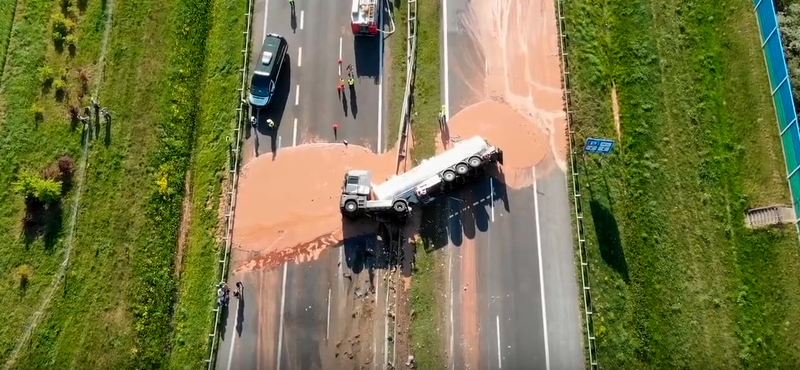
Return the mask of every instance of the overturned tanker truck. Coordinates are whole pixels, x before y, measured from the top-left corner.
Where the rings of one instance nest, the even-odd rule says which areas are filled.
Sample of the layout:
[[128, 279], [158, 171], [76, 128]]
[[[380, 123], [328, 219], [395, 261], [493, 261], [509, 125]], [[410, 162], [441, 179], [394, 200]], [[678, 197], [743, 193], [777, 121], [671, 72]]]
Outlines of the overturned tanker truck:
[[353, 218], [362, 217], [404, 219], [412, 210], [413, 206], [429, 203], [439, 195], [444, 194], [473, 179], [484, 173], [484, 169], [497, 162], [503, 164], [503, 152], [478, 135], [469, 139], [457, 142], [452, 148], [432, 158], [425, 160], [409, 171], [392, 177], [382, 184], [376, 185], [372, 184], [370, 171], [366, 170], [350, 170], [345, 175], [340, 202], [340, 209], [343, 215]]

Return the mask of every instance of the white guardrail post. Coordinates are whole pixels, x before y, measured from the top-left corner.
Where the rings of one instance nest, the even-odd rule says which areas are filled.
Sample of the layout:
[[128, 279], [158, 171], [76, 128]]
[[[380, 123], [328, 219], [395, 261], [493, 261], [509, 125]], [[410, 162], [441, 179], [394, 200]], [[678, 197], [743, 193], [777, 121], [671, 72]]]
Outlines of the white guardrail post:
[[[229, 267], [229, 257], [232, 245], [232, 236], [239, 171], [241, 152], [243, 126], [247, 118], [248, 109], [246, 101], [246, 87], [250, 56], [250, 38], [252, 23], [253, 0], [248, 0], [247, 12], [243, 15], [247, 18], [246, 27], [243, 33], [245, 40], [242, 51], [241, 84], [239, 89], [239, 104], [236, 124], [233, 135], [233, 141], [229, 147], [231, 149], [229, 162], [230, 188], [224, 195], [228, 197], [228, 208], [225, 213], [225, 232], [223, 237], [224, 249], [220, 261], [220, 281], [226, 281]], [[212, 331], [209, 335], [211, 341], [209, 357], [205, 361], [209, 370], [214, 367], [218, 344], [221, 313], [220, 307], [215, 307], [212, 311], [214, 315]], [[216, 291], [212, 289], [214, 293], [216, 299]]]
[[575, 149], [574, 130], [572, 124], [572, 113], [570, 105], [568, 54], [566, 48], [567, 37], [565, 23], [565, 18], [563, 14], [563, 0], [557, 0], [557, 14], [559, 34], [559, 47], [562, 69], [562, 79], [569, 148], [570, 166], [575, 223], [575, 231], [579, 252], [580, 260], [582, 297], [585, 320], [585, 333], [587, 341], [586, 346], [590, 370], [598, 369], [597, 357], [593, 324], [593, 313], [590, 290], [589, 271], [583, 225], [583, 217], [581, 203], [581, 197], [578, 180], [577, 159], [578, 154]]

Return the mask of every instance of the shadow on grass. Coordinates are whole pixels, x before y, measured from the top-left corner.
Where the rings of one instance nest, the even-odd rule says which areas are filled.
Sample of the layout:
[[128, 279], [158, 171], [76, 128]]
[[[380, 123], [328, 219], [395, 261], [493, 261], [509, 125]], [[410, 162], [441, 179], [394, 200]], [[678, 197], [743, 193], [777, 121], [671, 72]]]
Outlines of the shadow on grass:
[[628, 268], [621, 243], [618, 225], [616, 219], [609, 209], [596, 200], [590, 201], [590, 209], [594, 226], [598, 241], [600, 253], [602, 258], [605, 263], [622, 276], [623, 280], [628, 284], [629, 278]]
[[38, 238], [42, 238], [45, 249], [48, 253], [52, 252], [59, 238], [63, 223], [61, 202], [55, 202], [47, 204], [33, 198], [26, 199], [26, 215], [23, 221], [23, 238], [27, 247]]

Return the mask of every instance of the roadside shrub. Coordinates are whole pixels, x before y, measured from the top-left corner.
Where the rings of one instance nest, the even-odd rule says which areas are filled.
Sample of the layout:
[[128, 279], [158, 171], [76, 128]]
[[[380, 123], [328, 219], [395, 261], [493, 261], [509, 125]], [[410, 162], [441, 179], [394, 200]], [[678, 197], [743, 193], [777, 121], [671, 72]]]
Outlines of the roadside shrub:
[[73, 34], [68, 34], [64, 39], [65, 44], [69, 46], [73, 47], [76, 45], [77, 41], [77, 37]]
[[66, 87], [66, 83], [67, 82], [62, 79], [58, 79], [53, 82], [53, 87], [57, 94], [58, 93], [63, 93]]
[[29, 109], [29, 112], [33, 117], [36, 122], [39, 122], [43, 120], [43, 115], [44, 111], [43, 108], [36, 103], [33, 103]]
[[30, 266], [24, 264], [19, 266], [15, 270], [19, 285], [19, 287], [22, 291], [26, 290], [29, 284], [29, 281], [32, 274], [32, 270]]
[[74, 30], [75, 24], [71, 19], [66, 18], [64, 14], [59, 11], [51, 16], [52, 28], [52, 32], [55, 34], [60, 34], [62, 38], [67, 36], [69, 34]]
[[44, 66], [39, 69], [39, 78], [40, 82], [44, 85], [48, 85], [53, 82], [54, 75], [53, 70], [48, 66]]
[[60, 181], [41, 178], [28, 173], [23, 173], [14, 185], [16, 192], [24, 197], [28, 200], [37, 200], [42, 203], [47, 204], [52, 203], [60, 199], [62, 185]]

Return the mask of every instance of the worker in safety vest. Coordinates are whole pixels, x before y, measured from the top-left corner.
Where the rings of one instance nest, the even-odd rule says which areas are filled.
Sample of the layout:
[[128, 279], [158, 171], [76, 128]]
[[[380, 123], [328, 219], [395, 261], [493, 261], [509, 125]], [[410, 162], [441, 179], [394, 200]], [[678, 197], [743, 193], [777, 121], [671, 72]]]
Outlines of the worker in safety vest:
[[351, 76], [350, 75], [348, 82], [349, 86], [352, 87], [354, 86], [355, 81], [353, 77]]

